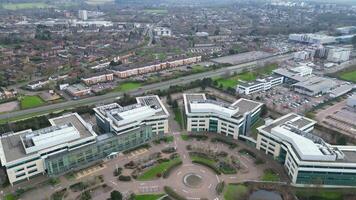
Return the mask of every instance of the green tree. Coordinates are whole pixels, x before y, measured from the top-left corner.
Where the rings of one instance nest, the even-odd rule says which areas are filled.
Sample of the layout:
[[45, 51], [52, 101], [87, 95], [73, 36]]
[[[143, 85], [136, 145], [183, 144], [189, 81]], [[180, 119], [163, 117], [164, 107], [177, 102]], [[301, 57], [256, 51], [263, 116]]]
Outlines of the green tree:
[[123, 199], [122, 195], [119, 191], [115, 190], [111, 192], [110, 196], [111, 200], [122, 200]]

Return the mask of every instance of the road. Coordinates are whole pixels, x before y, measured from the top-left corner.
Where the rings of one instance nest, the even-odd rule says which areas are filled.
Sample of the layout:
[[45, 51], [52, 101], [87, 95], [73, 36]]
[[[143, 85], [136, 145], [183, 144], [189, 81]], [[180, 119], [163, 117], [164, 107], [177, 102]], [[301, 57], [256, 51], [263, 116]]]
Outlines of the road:
[[[256, 68], [257, 62], [264, 62], [279, 61], [288, 59], [292, 58], [292, 53], [289, 54], [279, 55], [271, 57], [236, 65], [206, 72], [182, 77], [179, 78], [161, 82], [143, 86], [140, 88], [127, 92], [126, 93], [132, 95], [132, 96], [144, 94], [145, 92], [152, 91], [160, 89], [166, 89], [170, 87], [170, 86], [187, 84], [195, 80], [223, 75], [227, 73], [240, 72], [244, 70], [251, 70]], [[0, 119], [3, 123], [7, 119], [24, 117], [22, 118], [30, 117], [34, 115], [38, 115], [68, 109], [75, 107], [84, 105], [103, 104], [108, 103], [114, 101], [116, 97], [124, 95], [124, 92], [113, 92], [104, 95], [85, 98], [86, 99], [72, 100], [60, 103], [43, 106], [30, 109], [16, 111], [14, 112], [0, 114]]]

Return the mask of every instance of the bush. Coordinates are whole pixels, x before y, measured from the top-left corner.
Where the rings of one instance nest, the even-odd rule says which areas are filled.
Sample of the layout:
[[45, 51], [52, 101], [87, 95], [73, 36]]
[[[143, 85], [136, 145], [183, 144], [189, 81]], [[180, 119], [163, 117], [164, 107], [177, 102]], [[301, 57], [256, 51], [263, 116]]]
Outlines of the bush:
[[173, 147], [167, 147], [163, 149], [162, 148], [162, 153], [166, 153], [167, 154], [176, 152], [176, 149]]
[[115, 190], [111, 192], [110, 195], [110, 200], [122, 200], [123, 198], [122, 194], [118, 191], [116, 190]]
[[122, 168], [121, 167], [117, 167], [119, 168], [115, 169], [114, 174], [114, 176], [118, 176], [122, 174]]
[[214, 138], [213, 139], [212, 137], [211, 142], [219, 142], [223, 143], [230, 146], [228, 147], [232, 149], [233, 149], [237, 147], [238, 145], [234, 142], [229, 139], [231, 138], [216, 137]]
[[86, 191], [84, 192], [80, 195], [79, 200], [88, 200], [92, 199], [91, 195], [89, 191]]
[[171, 160], [167, 158], [162, 158], [157, 160], [158, 163], [168, 162]]
[[219, 182], [216, 186], [215, 191], [216, 189], [216, 194], [219, 195], [223, 192], [225, 186], [225, 182], [223, 181], [221, 182]]
[[182, 161], [180, 160], [179, 162], [175, 163], [169, 167], [166, 171], [163, 172], [163, 178], [168, 178], [172, 171], [177, 167], [181, 165], [182, 165]]
[[179, 157], [179, 154], [178, 153], [174, 153], [170, 155], [169, 158], [170, 159], [172, 160]]
[[195, 160], [191, 162], [202, 165], [207, 167], [214, 171], [216, 174], [220, 175], [221, 173], [219, 169], [215, 166], [199, 160]]
[[204, 141], [208, 139], [208, 136], [206, 135], [194, 133], [195, 134], [189, 134], [188, 137], [190, 138], [194, 138], [198, 140], [203, 140]]
[[79, 183], [75, 183], [69, 186], [70, 189], [74, 192], [82, 191], [86, 189], [87, 187], [88, 189], [88, 185], [82, 182], [77, 182]]
[[187, 200], [186, 198], [177, 193], [171, 188], [167, 186], [164, 186], [164, 190], [167, 195], [176, 200]]
[[120, 175], [118, 178], [119, 181], [125, 181], [126, 182], [131, 181], [131, 177], [129, 176]]

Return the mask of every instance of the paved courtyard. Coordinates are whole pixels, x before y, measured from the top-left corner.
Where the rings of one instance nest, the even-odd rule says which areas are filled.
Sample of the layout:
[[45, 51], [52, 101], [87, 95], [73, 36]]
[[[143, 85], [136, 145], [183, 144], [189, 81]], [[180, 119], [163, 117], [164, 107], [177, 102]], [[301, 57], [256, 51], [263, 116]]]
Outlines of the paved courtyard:
[[[104, 200], [108, 199], [112, 190], [117, 190], [125, 194], [133, 193], [138, 194], [164, 193], [164, 186], [169, 186], [181, 195], [189, 199], [198, 199], [202, 198], [211, 199], [223, 199], [221, 195], [217, 195], [215, 189], [217, 184], [223, 181], [226, 183], [239, 183], [253, 180], [260, 181], [265, 169], [274, 169], [279, 175], [282, 181], [288, 180], [281, 166], [273, 160], [268, 158], [254, 148], [240, 141], [236, 141], [239, 147], [232, 149], [224, 143], [213, 143], [209, 140], [218, 134], [209, 133], [209, 139], [204, 141], [195, 139], [183, 140], [180, 134], [185, 134], [173, 119], [175, 117], [171, 115], [170, 124], [171, 131], [169, 135], [174, 137], [173, 142], [168, 143], [162, 142], [159, 144], [152, 144], [150, 149], [142, 149], [126, 154], [121, 154], [116, 158], [104, 161], [100, 165], [94, 166], [76, 173], [75, 179], [69, 179], [64, 176], [59, 177], [60, 183], [55, 186], [37, 184], [48, 177], [42, 176], [38, 177], [11, 187], [7, 190], [3, 191], [3, 195], [8, 192], [13, 192], [19, 188], [24, 188], [33, 185], [36, 189], [25, 193], [21, 199], [32, 200], [41, 200], [50, 199], [51, 194], [64, 188], [69, 188], [69, 186], [80, 181], [86, 182], [92, 181], [94, 177], [102, 176], [106, 189], [98, 190], [91, 190], [93, 199], [98, 200]], [[174, 147], [179, 155], [183, 163], [172, 172], [168, 178], [158, 178], [148, 181], [141, 181], [134, 179], [128, 182], [118, 181], [117, 177], [113, 175], [114, 170], [120, 167], [124, 168], [123, 175], [130, 175], [131, 170], [125, 169], [123, 165], [131, 161], [137, 161], [155, 152], [159, 152], [166, 147]], [[236, 174], [223, 175], [217, 175], [210, 169], [202, 165], [192, 163], [189, 153], [186, 147], [188, 145], [208, 148], [226, 152], [230, 155], [236, 156], [241, 164], [241, 167]], [[184, 182], [184, 178], [190, 174], [195, 174], [200, 180], [197, 187], [191, 187]], [[264, 160], [264, 164], [255, 164], [255, 159], [248, 155], [238, 152], [242, 149], [247, 149], [255, 154]], [[77, 199], [81, 192], [74, 192], [68, 189], [68, 195], [65, 199], [71, 200]]]

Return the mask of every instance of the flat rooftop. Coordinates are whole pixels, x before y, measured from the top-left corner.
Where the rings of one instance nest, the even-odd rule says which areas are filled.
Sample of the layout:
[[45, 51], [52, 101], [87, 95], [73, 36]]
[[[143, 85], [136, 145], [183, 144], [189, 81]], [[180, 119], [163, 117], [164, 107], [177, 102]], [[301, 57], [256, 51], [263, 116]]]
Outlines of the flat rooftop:
[[[26, 137], [26, 135], [46, 129], [50, 129], [48, 128], [41, 129], [34, 131], [30, 130], [30, 129], [14, 133], [8, 133], [1, 136], [0, 141], [1, 139], [2, 150], [4, 153], [5, 158], [5, 162], [9, 162], [26, 157], [27, 156], [35, 155], [36, 152], [26, 154], [26, 152], [22, 142], [21, 138]], [[49, 120], [53, 126], [66, 126], [69, 124], [75, 128], [79, 132], [80, 138], [66, 141], [70, 142], [85, 138], [92, 136], [96, 136], [95, 132], [91, 131], [87, 125], [82, 124], [85, 123], [77, 113], [73, 113], [67, 115], [55, 118]]]
[[196, 112], [214, 112], [229, 116], [233, 118], [238, 119], [242, 118], [245, 113], [253, 111], [263, 105], [263, 104], [258, 102], [246, 99], [241, 98], [236, 101], [232, 104], [227, 104], [227, 103], [214, 100], [206, 99], [206, 98], [205, 94], [201, 94], [197, 93], [198, 94], [184, 94], [185, 108], [188, 113], [192, 112], [193, 107]]
[[263, 126], [262, 125], [262, 130], [266, 131], [267, 132], [271, 132], [272, 128], [279, 126], [288, 122], [288, 123], [297, 128], [301, 128], [306, 126], [315, 124], [316, 122], [307, 118], [306, 118], [294, 113], [290, 113], [290, 114], [284, 116], [278, 119], [267, 125]]

